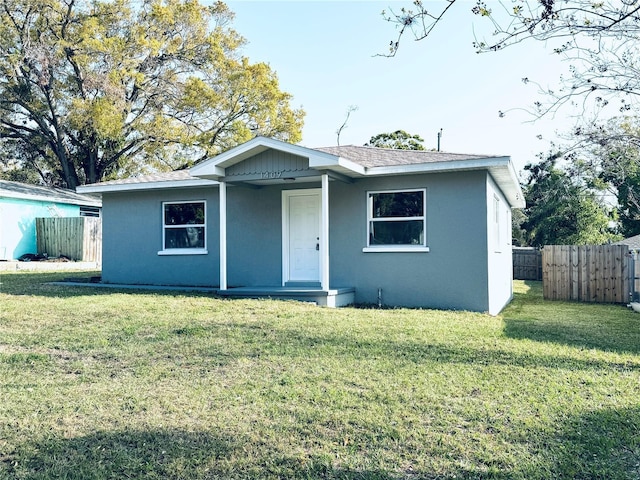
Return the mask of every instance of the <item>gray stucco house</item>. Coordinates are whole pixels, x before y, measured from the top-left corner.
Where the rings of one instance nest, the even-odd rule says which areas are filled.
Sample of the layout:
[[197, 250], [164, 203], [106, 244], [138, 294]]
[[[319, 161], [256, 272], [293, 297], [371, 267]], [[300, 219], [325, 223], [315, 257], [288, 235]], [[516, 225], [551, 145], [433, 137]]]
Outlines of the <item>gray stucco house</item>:
[[103, 283], [217, 287], [221, 295], [299, 298], [334, 307], [354, 302], [401, 306], [472, 310], [496, 314], [512, 299], [511, 209], [524, 207], [523, 196], [510, 158], [502, 157], [342, 146], [312, 149], [260, 136], [187, 170], [102, 183], [77, 188], [81, 193], [102, 194], [103, 211]]

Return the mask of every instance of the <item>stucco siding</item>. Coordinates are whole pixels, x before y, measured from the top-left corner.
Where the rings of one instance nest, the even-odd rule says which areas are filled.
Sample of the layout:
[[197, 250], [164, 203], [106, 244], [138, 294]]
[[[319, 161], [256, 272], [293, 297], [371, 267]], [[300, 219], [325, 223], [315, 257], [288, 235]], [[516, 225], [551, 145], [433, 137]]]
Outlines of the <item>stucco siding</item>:
[[[104, 282], [109, 283], [206, 286], [216, 286], [219, 282], [218, 188], [194, 188], [147, 192], [111, 193], [103, 195], [103, 262], [102, 277]], [[162, 201], [196, 201], [205, 199], [207, 208], [206, 221], [206, 247], [209, 253], [205, 255], [158, 255], [162, 248]]]
[[511, 209], [508, 203], [491, 177], [487, 175], [487, 213], [488, 248], [487, 252], [489, 291], [489, 305], [488, 312], [492, 314], [498, 314], [511, 300], [513, 293], [513, 281], [512, 246]]
[[[507, 269], [511, 256], [505, 251], [498, 257], [491, 252], [488, 225], [488, 202], [497, 190], [484, 171], [460, 172], [356, 179], [352, 184], [336, 180], [329, 183], [330, 287], [355, 287], [355, 300], [359, 303], [377, 303], [379, 291], [384, 305], [491, 311], [502, 308], [512, 293], [503, 289], [512, 275]], [[103, 281], [113, 283], [219, 286], [219, 193], [216, 187], [104, 194], [103, 199]], [[287, 189], [321, 188], [319, 182], [296, 182], [292, 184], [267, 185], [257, 189], [230, 185], [227, 189], [228, 286], [278, 286], [282, 284], [282, 190]], [[364, 252], [367, 242], [367, 192], [424, 188], [426, 192], [426, 236], [429, 252]], [[157, 255], [162, 248], [162, 201], [206, 200], [207, 210], [207, 255]], [[502, 289], [497, 293], [488, 293], [493, 288]]]
[[[419, 307], [452, 308], [484, 311], [488, 309], [487, 286], [486, 241], [485, 175], [481, 171], [468, 173], [420, 175], [360, 180], [351, 185], [332, 182], [330, 196], [331, 201], [330, 228], [331, 284], [338, 286], [355, 286], [357, 303], [377, 303], [380, 288], [383, 304]], [[368, 191], [405, 189], [426, 188], [427, 244], [430, 252], [363, 252], [366, 242], [366, 197]]]
[[78, 217], [81, 209], [76, 205], [16, 198], [0, 198], [0, 260], [9, 260], [16, 259], [26, 253], [37, 253], [37, 243], [35, 219], [39, 217]]
[[228, 259], [228, 286], [282, 286], [282, 258], [281, 195], [282, 187], [276, 186], [254, 189], [238, 186], [228, 188], [227, 209], [228, 220], [227, 229]]

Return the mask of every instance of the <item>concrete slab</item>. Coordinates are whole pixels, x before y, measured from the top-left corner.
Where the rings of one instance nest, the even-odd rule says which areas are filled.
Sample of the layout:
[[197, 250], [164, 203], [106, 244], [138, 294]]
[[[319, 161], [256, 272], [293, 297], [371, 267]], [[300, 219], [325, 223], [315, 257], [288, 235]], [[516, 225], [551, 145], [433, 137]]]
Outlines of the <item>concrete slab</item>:
[[129, 290], [160, 291], [191, 292], [203, 292], [221, 296], [227, 298], [264, 298], [285, 300], [294, 300], [314, 303], [318, 305], [333, 308], [354, 304], [355, 294], [355, 289], [351, 287], [338, 288], [327, 290], [308, 287], [239, 287], [222, 290], [212, 287], [140, 285], [96, 283], [87, 280], [86, 282], [74, 281], [48, 282], [52, 285], [63, 286], [73, 288], [91, 288]]
[[52, 261], [30, 262], [8, 261], [0, 261], [0, 271], [59, 271], [82, 270], [101, 270], [101, 265], [95, 262], [56, 262]]
[[92, 288], [115, 289], [137, 290], [158, 291], [202, 292], [216, 294], [218, 289], [210, 287], [195, 287], [173, 286], [141, 285], [117, 284], [96, 283], [88, 282], [63, 281], [61, 282], [49, 282], [50, 285], [64, 286], [69, 287], [87, 287]]
[[218, 291], [218, 295], [231, 298], [264, 298], [294, 300], [315, 303], [320, 306], [324, 306], [333, 308], [350, 305], [354, 303], [355, 295], [355, 289], [351, 287], [335, 288], [324, 290], [318, 288], [299, 286], [301, 287], [266, 287], [236, 287]]

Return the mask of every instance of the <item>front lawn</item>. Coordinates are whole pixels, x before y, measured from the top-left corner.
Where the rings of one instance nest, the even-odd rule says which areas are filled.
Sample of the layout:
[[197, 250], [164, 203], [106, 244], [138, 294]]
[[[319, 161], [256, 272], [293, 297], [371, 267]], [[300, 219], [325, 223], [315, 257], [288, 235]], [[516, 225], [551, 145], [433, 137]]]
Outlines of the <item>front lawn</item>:
[[640, 317], [623, 306], [591, 305], [542, 301], [540, 284], [516, 282], [517, 298], [498, 318], [476, 313], [426, 310], [327, 309], [294, 302], [216, 299], [204, 294], [142, 292], [51, 286], [42, 283], [70, 275], [66, 274], [2, 273], [0, 289], [0, 479], [244, 479], [550, 479], [640, 479]]

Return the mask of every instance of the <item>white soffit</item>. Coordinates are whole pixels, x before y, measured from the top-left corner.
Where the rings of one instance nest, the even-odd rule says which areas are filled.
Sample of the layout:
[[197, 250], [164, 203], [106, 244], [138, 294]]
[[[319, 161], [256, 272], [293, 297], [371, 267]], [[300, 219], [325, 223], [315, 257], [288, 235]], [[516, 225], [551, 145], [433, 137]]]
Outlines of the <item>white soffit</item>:
[[210, 180], [197, 178], [189, 179], [165, 181], [143, 182], [109, 183], [86, 185], [76, 187], [77, 193], [102, 193], [121, 192], [179, 188], [196, 187], [217, 186], [219, 182]]
[[526, 204], [523, 192], [512, 164], [511, 161], [506, 167], [492, 167], [488, 169], [491, 176], [497, 184], [509, 202], [512, 208], [525, 208]]
[[[309, 167], [319, 170], [329, 170], [344, 174], [348, 176], [362, 176], [366, 175], [366, 167], [347, 159], [316, 151], [324, 156], [319, 156], [309, 157]], [[329, 155], [331, 158], [327, 159], [325, 155]]]
[[509, 156], [477, 159], [427, 163], [391, 166], [371, 167], [366, 170], [365, 176], [386, 176], [429, 173], [441, 173], [461, 171], [488, 170], [506, 197], [513, 208], [525, 208], [524, 196]]

